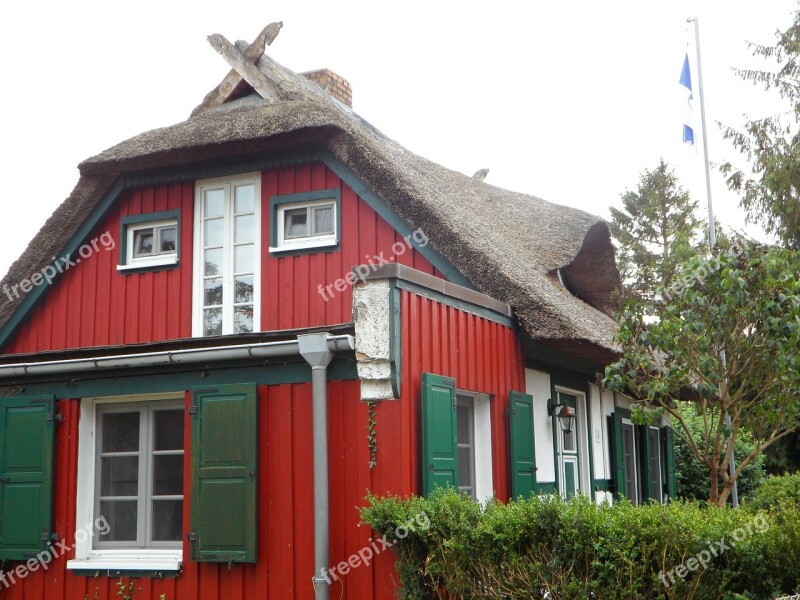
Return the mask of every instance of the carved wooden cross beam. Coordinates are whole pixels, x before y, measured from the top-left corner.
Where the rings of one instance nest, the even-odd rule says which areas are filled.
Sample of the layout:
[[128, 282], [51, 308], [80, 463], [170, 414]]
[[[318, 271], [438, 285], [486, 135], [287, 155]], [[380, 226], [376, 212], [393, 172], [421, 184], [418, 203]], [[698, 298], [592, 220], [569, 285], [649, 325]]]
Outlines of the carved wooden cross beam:
[[282, 22], [274, 22], [265, 27], [252, 44], [243, 52], [221, 35], [215, 34], [208, 37], [208, 41], [223, 57], [231, 65], [232, 69], [217, 87], [207, 94], [203, 102], [192, 111], [191, 116], [195, 116], [221, 105], [234, 95], [242, 86], [245, 82], [249, 84], [263, 97], [268, 100], [278, 100], [278, 89], [261, 72], [255, 64], [264, 53], [266, 46], [271, 44], [277, 36], [282, 26]]

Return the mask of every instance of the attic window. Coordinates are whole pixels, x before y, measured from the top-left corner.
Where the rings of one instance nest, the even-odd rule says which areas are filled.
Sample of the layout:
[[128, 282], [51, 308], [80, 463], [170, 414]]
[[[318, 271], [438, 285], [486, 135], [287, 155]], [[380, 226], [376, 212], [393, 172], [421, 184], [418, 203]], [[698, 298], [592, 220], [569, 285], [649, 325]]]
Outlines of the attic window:
[[259, 332], [260, 320], [261, 235], [260, 231], [261, 175], [257, 172], [196, 182], [195, 229], [194, 310], [193, 333], [198, 337]]
[[121, 237], [123, 243], [120, 253], [120, 264], [116, 269], [123, 271], [173, 266], [178, 264], [178, 259], [180, 242], [179, 219], [179, 211], [163, 211], [154, 213], [148, 213], [123, 217]]
[[270, 199], [272, 228], [271, 226], [270, 252], [304, 251], [310, 249], [338, 246], [338, 234], [340, 227], [340, 194], [338, 188], [295, 194], [275, 196]]

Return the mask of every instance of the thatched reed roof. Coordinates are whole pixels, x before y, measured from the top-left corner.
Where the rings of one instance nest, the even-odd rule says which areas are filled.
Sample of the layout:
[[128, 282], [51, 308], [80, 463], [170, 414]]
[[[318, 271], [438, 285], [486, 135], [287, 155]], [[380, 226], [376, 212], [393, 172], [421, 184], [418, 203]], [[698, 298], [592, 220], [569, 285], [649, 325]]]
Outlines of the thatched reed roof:
[[[41, 268], [57, 255], [115, 180], [122, 174], [300, 147], [324, 148], [340, 160], [414, 228], [422, 228], [436, 249], [482, 292], [511, 305], [523, 329], [536, 341], [600, 365], [611, 361], [616, 353], [612, 340], [617, 325], [611, 317], [614, 291], [620, 286], [609, 229], [604, 220], [573, 208], [560, 206], [535, 197], [498, 188], [440, 166], [400, 146], [308, 80], [264, 55], [257, 64], [279, 91], [277, 100], [269, 102], [254, 94], [232, 101], [172, 126], [148, 131], [121, 143], [79, 164], [81, 176], [75, 189], [42, 228], [0, 284], [17, 282]], [[0, 326], [6, 323], [19, 301], [0, 307]]]

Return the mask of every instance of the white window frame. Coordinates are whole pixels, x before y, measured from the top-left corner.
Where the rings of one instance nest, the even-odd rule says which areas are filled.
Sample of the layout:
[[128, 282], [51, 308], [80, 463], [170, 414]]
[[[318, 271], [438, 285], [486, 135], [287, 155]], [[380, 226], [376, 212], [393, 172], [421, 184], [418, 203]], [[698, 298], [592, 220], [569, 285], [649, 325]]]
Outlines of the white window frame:
[[484, 505], [494, 497], [492, 455], [491, 399], [488, 394], [459, 389], [455, 389], [456, 402], [472, 402], [472, 407], [474, 474], [474, 498]]
[[253, 332], [261, 332], [261, 203], [261, 172], [254, 172], [238, 175], [197, 181], [195, 187], [194, 231], [193, 244], [194, 255], [193, 294], [193, 337], [204, 337], [203, 309], [204, 305], [204, 230], [203, 226], [204, 212], [203, 193], [210, 189], [223, 189], [225, 198], [223, 240], [224, 267], [223, 276], [223, 310], [222, 335], [233, 334], [234, 318], [233, 290], [234, 282], [234, 250], [233, 188], [242, 185], [253, 185], [255, 198], [254, 215], [254, 249]]
[[[154, 221], [147, 221], [139, 223], [130, 223], [125, 226], [126, 248], [125, 264], [118, 265], [116, 270], [120, 271], [178, 264], [178, 246], [180, 242], [179, 223], [177, 218]], [[138, 257], [134, 256], [134, 246], [135, 232], [145, 229], [156, 228], [161, 229], [174, 226], [176, 230], [176, 247], [173, 252], [161, 253]], [[154, 246], [158, 243], [154, 235]]]
[[[330, 247], [338, 245], [338, 203], [335, 197], [324, 199], [281, 204], [277, 205], [273, 216], [276, 220], [276, 247], [270, 247], [270, 252], [281, 252], [289, 250], [300, 250], [310, 248]], [[309, 217], [313, 216], [311, 209], [322, 206], [330, 206], [333, 213], [332, 217], [333, 233], [315, 236], [311, 234], [301, 237], [285, 238], [285, 215], [286, 211], [304, 208], [309, 212]], [[307, 228], [312, 226], [313, 218], [307, 218]]]
[[[653, 426], [648, 426], [648, 442], [650, 445], [650, 455], [651, 465], [647, 466], [648, 470], [652, 465], [654, 460], [658, 467], [658, 473], [652, 472], [653, 483], [657, 485], [657, 494], [656, 498], [659, 503], [663, 503], [663, 486], [664, 482], [662, 464], [661, 439], [661, 432], [660, 428]], [[652, 432], [656, 433], [656, 443], [654, 448], [652, 444]], [[649, 492], [651, 494], [652, 488]]]
[[180, 547], [126, 548], [94, 548], [92, 533], [98, 533], [92, 526], [100, 515], [95, 515], [97, 462], [96, 426], [99, 406], [113, 404], [132, 404], [138, 402], [164, 402], [164, 407], [185, 406], [184, 391], [171, 393], [116, 397], [85, 398], [81, 400], [79, 427], [76, 517], [77, 529], [75, 539], [75, 558], [67, 562], [67, 568], [74, 570], [93, 570], [180, 571], [183, 559], [183, 543]]

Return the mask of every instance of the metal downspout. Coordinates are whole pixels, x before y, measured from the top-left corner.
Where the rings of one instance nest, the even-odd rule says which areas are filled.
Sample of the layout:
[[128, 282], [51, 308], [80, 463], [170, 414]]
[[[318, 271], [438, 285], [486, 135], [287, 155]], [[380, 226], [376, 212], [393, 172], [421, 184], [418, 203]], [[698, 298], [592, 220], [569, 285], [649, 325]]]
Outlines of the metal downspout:
[[313, 580], [316, 597], [321, 600], [329, 600], [329, 581], [324, 575], [329, 565], [329, 544], [328, 463], [327, 410], [327, 367], [335, 354], [328, 348], [328, 335], [323, 333], [302, 335], [298, 336], [300, 354], [312, 368], [313, 441], [314, 479], [314, 544], [315, 566]]

